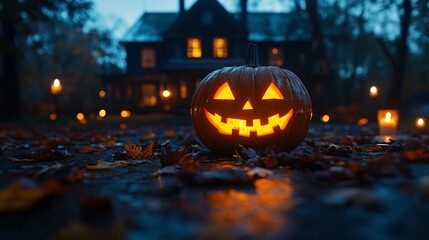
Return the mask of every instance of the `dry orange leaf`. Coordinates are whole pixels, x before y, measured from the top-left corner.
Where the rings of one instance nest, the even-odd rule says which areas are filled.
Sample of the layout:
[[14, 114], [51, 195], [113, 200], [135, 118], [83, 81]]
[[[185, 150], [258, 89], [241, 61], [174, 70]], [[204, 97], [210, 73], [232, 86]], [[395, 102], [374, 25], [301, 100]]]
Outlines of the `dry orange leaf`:
[[154, 154], [153, 149], [154, 144], [155, 143], [151, 142], [142, 150], [140, 147], [133, 143], [129, 142], [128, 142], [125, 144], [126, 154], [130, 159], [139, 160], [144, 159], [148, 159], [152, 158]]

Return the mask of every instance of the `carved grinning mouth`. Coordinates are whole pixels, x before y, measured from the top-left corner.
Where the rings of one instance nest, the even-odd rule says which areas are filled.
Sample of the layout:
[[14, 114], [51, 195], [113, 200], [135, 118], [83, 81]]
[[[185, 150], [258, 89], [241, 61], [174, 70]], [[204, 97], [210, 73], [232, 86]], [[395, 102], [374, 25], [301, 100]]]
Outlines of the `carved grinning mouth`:
[[262, 136], [269, 135], [274, 133], [274, 128], [279, 126], [280, 130], [284, 130], [293, 115], [293, 108], [286, 114], [280, 117], [280, 115], [278, 114], [268, 117], [268, 124], [261, 125], [261, 119], [252, 119], [253, 123], [252, 126], [246, 126], [246, 120], [242, 119], [230, 118], [226, 118], [226, 122], [222, 122], [222, 117], [216, 113], [212, 114], [204, 108], [205, 114], [208, 120], [213, 126], [217, 128], [218, 132], [224, 135], [232, 135], [233, 131], [234, 130], [238, 131], [238, 135], [245, 137], [250, 137], [251, 132], [255, 132], [257, 136]]

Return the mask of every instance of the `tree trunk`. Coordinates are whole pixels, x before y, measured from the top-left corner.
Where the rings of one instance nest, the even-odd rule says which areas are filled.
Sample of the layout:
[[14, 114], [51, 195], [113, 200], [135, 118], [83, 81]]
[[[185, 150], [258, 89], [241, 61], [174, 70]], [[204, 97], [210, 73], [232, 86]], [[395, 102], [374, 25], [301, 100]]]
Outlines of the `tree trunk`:
[[17, 64], [17, 48], [15, 40], [15, 26], [13, 21], [9, 20], [2, 20], [2, 30], [3, 38], [6, 48], [3, 54], [3, 73], [4, 71], [3, 80], [1, 86], [1, 109], [0, 119], [7, 120], [17, 120], [20, 116], [21, 99], [20, 96], [20, 85], [18, 77]]
[[392, 54], [385, 45], [381, 39], [378, 39], [383, 51], [390, 62], [392, 67], [392, 74], [393, 74], [390, 88], [388, 93], [386, 105], [390, 108], [399, 108], [403, 90], [404, 80], [405, 73], [407, 60], [409, 49], [407, 42], [409, 34], [409, 29], [411, 22], [411, 15], [412, 9], [410, 0], [403, 0], [402, 5], [403, 14], [402, 14], [400, 22], [400, 34], [399, 38], [395, 41], [395, 54]]
[[321, 65], [323, 74], [332, 75], [333, 73], [332, 67], [326, 53], [326, 47], [324, 41], [323, 32], [322, 32], [318, 10], [319, 9], [317, 0], [305, 0], [307, 12], [309, 16], [310, 21], [312, 28], [312, 33], [313, 41], [316, 46], [317, 55]]

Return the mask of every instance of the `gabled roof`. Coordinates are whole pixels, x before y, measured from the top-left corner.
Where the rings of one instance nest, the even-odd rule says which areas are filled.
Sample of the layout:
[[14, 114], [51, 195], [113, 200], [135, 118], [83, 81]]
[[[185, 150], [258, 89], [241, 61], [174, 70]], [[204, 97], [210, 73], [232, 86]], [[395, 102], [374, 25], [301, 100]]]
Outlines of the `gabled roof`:
[[158, 42], [163, 40], [162, 34], [171, 26], [173, 22], [177, 19], [178, 15], [177, 13], [144, 13], [138, 20], [125, 34], [121, 41], [124, 42]]
[[[298, 21], [294, 23], [291, 14], [287, 13], [257, 12], [248, 12], [248, 40], [256, 42], [269, 41], [273, 41], [275, 42], [289, 40], [311, 40], [311, 34], [310, 27], [306, 24]], [[122, 40], [122, 42], [158, 42], [163, 40], [163, 36], [167, 30], [171, 27], [178, 17], [178, 13], [144, 13], [140, 19], [127, 31]], [[240, 16], [239, 12], [230, 14], [238, 20]]]

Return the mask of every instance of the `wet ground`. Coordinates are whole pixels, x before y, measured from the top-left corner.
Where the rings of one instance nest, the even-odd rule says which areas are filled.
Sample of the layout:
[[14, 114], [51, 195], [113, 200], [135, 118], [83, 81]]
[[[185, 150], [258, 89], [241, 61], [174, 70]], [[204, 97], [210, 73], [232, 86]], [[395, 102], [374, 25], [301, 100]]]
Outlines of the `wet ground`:
[[429, 217], [429, 136], [413, 130], [401, 132], [401, 136], [385, 143], [374, 140], [377, 132], [375, 126], [313, 125], [305, 141], [293, 153], [284, 153], [274, 147], [260, 152], [240, 146], [234, 156], [220, 156], [206, 150], [196, 139], [188, 122], [180, 121], [174, 126], [171, 121], [155, 121], [141, 125], [126, 122], [102, 123], [93, 121], [84, 126], [74, 123], [26, 125], [0, 125], [0, 231], [4, 239], [241, 239], [427, 239], [429, 235], [427, 224]]

